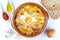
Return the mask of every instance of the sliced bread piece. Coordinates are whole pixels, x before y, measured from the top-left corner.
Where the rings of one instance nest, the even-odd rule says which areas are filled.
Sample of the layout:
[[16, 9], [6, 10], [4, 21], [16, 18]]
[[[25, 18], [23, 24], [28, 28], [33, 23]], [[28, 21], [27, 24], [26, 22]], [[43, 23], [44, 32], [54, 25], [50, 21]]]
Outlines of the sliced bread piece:
[[55, 10], [53, 9], [57, 10], [60, 9], [60, 0], [41, 0], [41, 3], [48, 9], [50, 9]]

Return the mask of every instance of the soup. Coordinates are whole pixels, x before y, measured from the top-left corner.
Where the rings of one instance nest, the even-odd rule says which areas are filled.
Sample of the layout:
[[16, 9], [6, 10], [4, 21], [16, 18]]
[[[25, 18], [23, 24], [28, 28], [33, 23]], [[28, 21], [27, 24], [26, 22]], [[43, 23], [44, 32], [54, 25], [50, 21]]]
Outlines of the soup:
[[27, 5], [19, 9], [17, 13], [16, 12], [16, 16], [15, 20], [16, 26], [21, 33], [26, 35], [31, 36], [36, 34], [40, 32], [43, 27], [44, 21], [44, 16], [42, 11], [40, 10], [42, 9], [40, 9], [36, 6], [31, 5]]

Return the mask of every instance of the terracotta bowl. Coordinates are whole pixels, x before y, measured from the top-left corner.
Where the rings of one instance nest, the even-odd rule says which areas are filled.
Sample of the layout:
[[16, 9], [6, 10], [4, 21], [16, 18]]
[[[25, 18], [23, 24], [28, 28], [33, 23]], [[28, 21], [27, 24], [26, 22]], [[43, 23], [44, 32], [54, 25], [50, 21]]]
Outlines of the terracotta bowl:
[[[31, 37], [29, 38], [34, 37], [42, 33], [44, 30], [47, 24], [49, 16], [48, 15], [48, 14], [44, 8], [38, 4], [31, 2], [27, 2], [29, 3], [24, 3], [20, 5], [19, 6], [14, 12], [12, 19], [12, 25], [13, 29], [15, 29], [17, 33], [21, 35], [27, 37]], [[19, 9], [27, 5], [31, 5], [36, 6], [42, 10], [40, 11], [42, 11], [45, 18], [44, 21], [43, 27], [42, 27], [40, 32], [35, 35], [29, 36], [24, 34], [19, 31], [15, 24], [16, 13], [17, 13]]]

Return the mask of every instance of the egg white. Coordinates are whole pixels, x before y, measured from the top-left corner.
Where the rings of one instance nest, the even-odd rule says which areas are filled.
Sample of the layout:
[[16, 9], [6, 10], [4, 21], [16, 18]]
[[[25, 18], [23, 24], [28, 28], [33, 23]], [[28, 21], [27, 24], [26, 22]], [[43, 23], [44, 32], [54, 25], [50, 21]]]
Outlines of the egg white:
[[[25, 23], [26, 27], [28, 25], [33, 22], [36, 22], [36, 18], [31, 16], [31, 15], [28, 14], [28, 12], [24, 12], [24, 15], [20, 15], [20, 20], [21, 20]], [[25, 22], [25, 18], [28, 16], [32, 18], [32, 21], [28, 24]]]

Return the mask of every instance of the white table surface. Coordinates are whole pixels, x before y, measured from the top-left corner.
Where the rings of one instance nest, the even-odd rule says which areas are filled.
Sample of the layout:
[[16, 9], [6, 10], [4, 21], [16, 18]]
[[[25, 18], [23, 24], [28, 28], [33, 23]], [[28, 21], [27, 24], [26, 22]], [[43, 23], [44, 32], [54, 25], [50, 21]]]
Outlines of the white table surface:
[[[50, 15], [49, 18], [49, 20], [47, 24], [46, 29], [42, 32], [43, 33], [33, 38], [28, 38], [21, 36], [18, 37], [15, 32], [16, 31], [12, 28], [11, 24], [11, 20], [9, 21], [4, 21], [2, 17], [2, 10], [0, 6], [0, 40], [60, 40], [60, 18], [56, 20], [51, 19]], [[13, 2], [15, 9], [21, 4], [25, 2], [34, 2], [40, 4], [42, 7], [41, 2], [41, 0], [9, 0]], [[52, 38], [48, 38], [45, 31], [48, 29], [51, 29], [52, 28], [56, 30], [56, 33], [54, 37]], [[12, 29], [14, 31], [14, 35], [13, 35], [9, 38], [5, 38], [5, 35], [6, 31], [10, 30], [8, 29]], [[6, 7], [7, 3], [8, 0], [0, 0], [0, 2], [3, 6], [5, 11], [6, 11]], [[12, 16], [11, 17], [12, 19]]]

